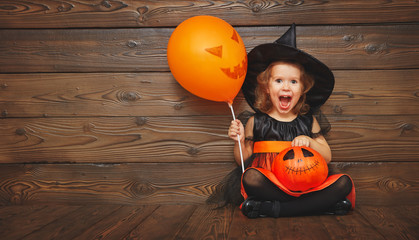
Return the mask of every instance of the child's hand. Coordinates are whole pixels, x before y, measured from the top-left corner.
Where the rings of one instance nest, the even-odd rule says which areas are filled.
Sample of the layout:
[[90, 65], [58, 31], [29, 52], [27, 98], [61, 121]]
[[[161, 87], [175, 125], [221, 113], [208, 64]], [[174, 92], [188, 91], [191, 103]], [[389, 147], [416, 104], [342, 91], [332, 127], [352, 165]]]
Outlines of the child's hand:
[[300, 146], [310, 147], [310, 142], [311, 138], [307, 136], [303, 135], [300, 135], [293, 139], [292, 144], [291, 142], [291, 146], [292, 146], [295, 147], [293, 146], [302, 147]]
[[240, 140], [241, 142], [244, 141], [245, 138], [244, 133], [244, 127], [240, 120], [237, 119], [232, 121], [228, 131], [228, 135], [232, 140], [237, 141], [237, 135], [240, 135]]

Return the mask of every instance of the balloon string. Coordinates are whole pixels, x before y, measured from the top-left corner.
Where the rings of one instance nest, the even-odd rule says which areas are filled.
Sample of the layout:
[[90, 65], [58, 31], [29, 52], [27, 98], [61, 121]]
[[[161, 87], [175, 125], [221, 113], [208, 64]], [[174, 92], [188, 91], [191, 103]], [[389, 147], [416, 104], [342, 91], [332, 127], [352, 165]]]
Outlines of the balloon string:
[[[237, 138], [237, 140], [239, 148], [240, 155], [241, 161], [242, 172], [244, 173], [244, 163], [242, 149], [240, 140], [240, 136], [238, 133]], [[237, 120], [236, 119], [233, 108], [232, 104], [229, 102], [228, 101], [228, 106], [230, 107], [233, 118], [233, 120]]]

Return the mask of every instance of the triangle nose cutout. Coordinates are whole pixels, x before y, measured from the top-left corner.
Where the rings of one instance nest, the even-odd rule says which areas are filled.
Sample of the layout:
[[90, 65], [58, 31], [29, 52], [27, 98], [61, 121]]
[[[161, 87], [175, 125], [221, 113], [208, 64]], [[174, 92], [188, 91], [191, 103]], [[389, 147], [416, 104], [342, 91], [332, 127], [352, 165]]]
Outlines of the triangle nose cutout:
[[219, 46], [211, 48], [206, 48], [205, 51], [209, 52], [209, 53], [218, 57], [222, 58], [222, 45]]

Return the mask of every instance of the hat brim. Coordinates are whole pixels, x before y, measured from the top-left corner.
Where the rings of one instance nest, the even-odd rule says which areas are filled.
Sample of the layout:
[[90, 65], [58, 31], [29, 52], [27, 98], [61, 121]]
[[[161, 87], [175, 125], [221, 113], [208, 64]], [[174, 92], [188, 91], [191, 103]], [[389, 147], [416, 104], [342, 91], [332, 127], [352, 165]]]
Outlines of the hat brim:
[[265, 71], [270, 64], [277, 61], [284, 60], [296, 61], [302, 65], [307, 73], [309, 73], [314, 79], [314, 86], [309, 91], [306, 96], [306, 103], [313, 109], [317, 109], [327, 101], [333, 90], [335, 81], [334, 76], [330, 69], [322, 62], [310, 55], [298, 49], [285, 45], [274, 43], [270, 43], [257, 46], [248, 53], [248, 67], [246, 77], [242, 87], [242, 91], [248, 104], [256, 111], [260, 111], [254, 106], [255, 100], [255, 92], [257, 84], [257, 77], [261, 72]]

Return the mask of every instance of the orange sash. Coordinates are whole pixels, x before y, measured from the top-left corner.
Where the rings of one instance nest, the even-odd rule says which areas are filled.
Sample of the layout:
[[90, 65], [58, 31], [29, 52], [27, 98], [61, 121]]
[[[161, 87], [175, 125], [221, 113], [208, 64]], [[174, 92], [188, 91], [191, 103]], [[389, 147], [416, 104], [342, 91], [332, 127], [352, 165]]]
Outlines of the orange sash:
[[254, 143], [253, 152], [254, 153], [273, 152], [281, 152], [285, 149], [291, 147], [291, 141], [258, 141]]

